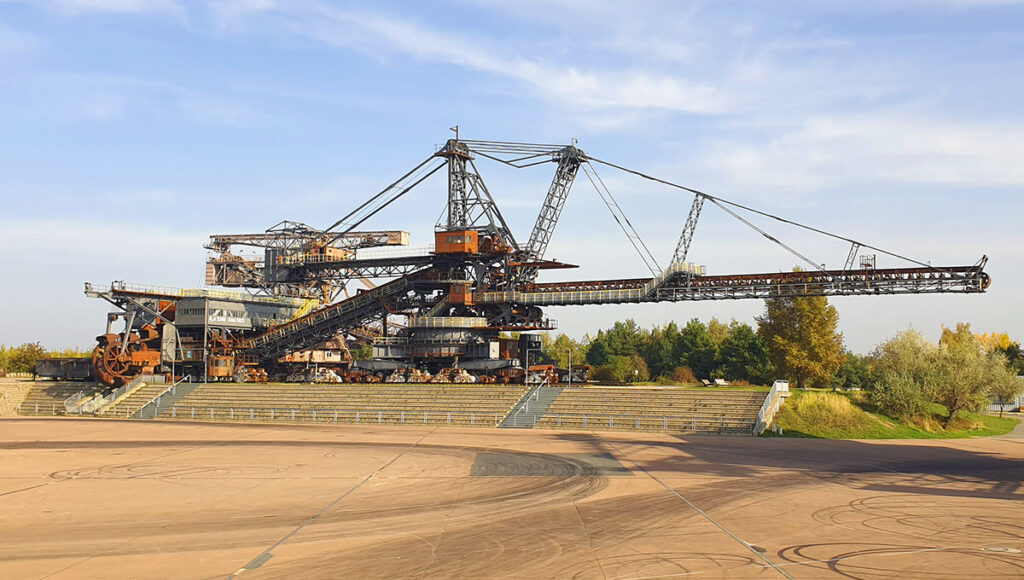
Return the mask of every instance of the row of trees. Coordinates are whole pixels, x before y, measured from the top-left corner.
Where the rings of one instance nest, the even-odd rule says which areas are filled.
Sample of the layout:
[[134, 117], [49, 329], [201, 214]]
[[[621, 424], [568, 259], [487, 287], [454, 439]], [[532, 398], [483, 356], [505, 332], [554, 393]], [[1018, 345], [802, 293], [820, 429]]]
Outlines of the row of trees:
[[587, 363], [595, 368], [594, 376], [599, 380], [619, 382], [647, 381], [653, 379], [690, 382], [699, 378], [737, 380], [763, 384], [780, 377], [789, 377], [799, 386], [828, 384], [848, 359], [848, 354], [842, 350], [842, 335], [837, 332], [838, 314], [823, 296], [800, 298], [780, 298], [767, 300], [765, 312], [757, 318], [757, 329], [734, 320], [727, 324], [713, 318], [707, 324], [695, 318], [680, 327], [674, 322], [645, 331], [633, 319], [615, 323], [613, 327], [577, 342], [562, 334], [544, 341], [544, 353], [561, 367], [567, 366], [570, 351], [576, 364]]
[[[953, 423], [964, 411], [980, 411], [992, 400], [1006, 405], [1021, 393], [1024, 382], [1017, 377], [1022, 359], [1019, 345], [1006, 345], [1002, 348], [972, 333], [969, 324], [960, 323], [953, 329], [945, 328], [937, 344], [928, 342], [917, 330], [909, 329], [880, 345], [866, 363], [871, 379], [871, 401], [886, 414], [905, 419], [930, 415], [930, 404], [939, 404], [947, 410], [946, 425]], [[1007, 351], [1011, 352], [1013, 359], [1007, 357]]]
[[632, 320], [615, 323], [613, 327], [577, 342], [564, 335], [544, 341], [544, 353], [561, 367], [567, 366], [570, 351], [575, 365], [583, 361], [595, 367], [593, 377], [600, 381], [619, 382], [658, 380], [669, 382], [692, 382], [699, 378], [721, 378], [766, 384], [775, 379], [786, 379], [800, 387], [825, 387], [867, 390], [880, 412], [905, 419], [932, 415], [933, 404], [945, 407], [947, 425], [967, 411], [979, 411], [991, 400], [1008, 403], [1024, 390], [1024, 382], [1017, 377], [1024, 374], [1024, 351], [1005, 333], [973, 334], [968, 324], [958, 324], [955, 329], [944, 329], [938, 343], [928, 343], [917, 330], [909, 330], [880, 345], [869, 355], [858, 355], [844, 350], [842, 334], [837, 331], [838, 313], [823, 296], [767, 299], [764, 312], [756, 318], [757, 328], [734, 320], [727, 325], [714, 318], [706, 324], [695, 318], [681, 328], [674, 322], [645, 331]]
[[38, 342], [31, 342], [16, 346], [0, 345], [0, 371], [7, 373], [34, 373], [36, 361], [45, 357], [74, 357], [89, 356], [90, 351], [83, 351], [76, 349], [68, 349], [53, 351], [48, 351]]
[[714, 318], [706, 324], [697, 319], [690, 320], [682, 329], [674, 322], [645, 331], [632, 320], [616, 323], [611, 329], [599, 331], [596, 336], [586, 338], [580, 343], [561, 336], [545, 345], [546, 351], [561, 364], [566, 357], [560, 353], [572, 348], [575, 361], [584, 361], [594, 367], [596, 379], [620, 382], [647, 381], [654, 377], [682, 381], [692, 381], [696, 378], [721, 378], [759, 382], [770, 380], [772, 369], [766, 344], [749, 325], [734, 321], [727, 325]]

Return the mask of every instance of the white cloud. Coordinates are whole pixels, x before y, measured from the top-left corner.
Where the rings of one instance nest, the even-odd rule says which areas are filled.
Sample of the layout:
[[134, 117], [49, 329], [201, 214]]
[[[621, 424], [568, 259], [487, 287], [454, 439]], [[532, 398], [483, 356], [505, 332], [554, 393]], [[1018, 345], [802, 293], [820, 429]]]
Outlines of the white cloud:
[[397, 53], [418, 59], [445, 63], [524, 83], [539, 96], [564, 106], [597, 110], [609, 108], [638, 109], [662, 109], [703, 114], [725, 112], [733, 106], [732, 100], [707, 83], [690, 80], [683, 75], [638, 69], [600, 69], [552, 64], [542, 59], [531, 59], [503, 52], [483, 41], [432, 29], [413, 22], [378, 14], [338, 9], [319, 3], [292, 3], [283, 5], [266, 2], [234, 2], [219, 6], [218, 13], [225, 27], [239, 28], [247, 17], [277, 17], [280, 29], [335, 46], [362, 51], [375, 56]]
[[781, 192], [807, 192], [843, 186], [870, 183], [954, 184], [968, 186], [1024, 185], [1024, 166], [1019, 161], [1024, 155], [1024, 125], [1012, 123], [955, 122], [896, 112], [822, 115], [812, 117], [790, 129], [777, 131], [767, 141], [745, 140], [717, 140], [698, 160], [710, 173], [724, 175], [735, 188], [765, 187]]
[[183, 9], [180, 3], [175, 0], [42, 0], [42, 4], [52, 9], [68, 14], [76, 14], [92, 12], [100, 12], [138, 14], [150, 13], [181, 14]]
[[0, 54], [7, 53], [21, 53], [34, 50], [42, 44], [42, 39], [36, 35], [0, 24]]

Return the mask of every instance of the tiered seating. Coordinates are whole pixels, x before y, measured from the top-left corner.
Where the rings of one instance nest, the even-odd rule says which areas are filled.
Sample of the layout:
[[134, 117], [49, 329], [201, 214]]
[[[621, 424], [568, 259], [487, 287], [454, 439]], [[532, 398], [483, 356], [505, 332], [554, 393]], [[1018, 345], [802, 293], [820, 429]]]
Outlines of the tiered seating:
[[105, 416], [122, 417], [127, 417], [134, 413], [147, 404], [158, 395], [168, 388], [170, 385], [166, 383], [146, 383], [118, 403], [105, 409], [102, 414]]
[[681, 432], [750, 433], [758, 413], [767, 393], [756, 391], [713, 391], [686, 389], [675, 387], [656, 388], [636, 387], [584, 387], [564, 390], [537, 422], [537, 428], [558, 428], [616, 430], [651, 430]]
[[159, 415], [161, 419], [276, 422], [281, 421], [427, 423], [493, 426], [502, 420], [527, 390], [523, 385], [408, 384], [331, 385], [327, 384], [249, 384], [217, 383], [202, 385]]
[[84, 391], [88, 394], [99, 392], [100, 387], [93, 383], [56, 381], [36, 381], [19, 407], [18, 414], [27, 415], [64, 415], [64, 403], [66, 399], [80, 391]]

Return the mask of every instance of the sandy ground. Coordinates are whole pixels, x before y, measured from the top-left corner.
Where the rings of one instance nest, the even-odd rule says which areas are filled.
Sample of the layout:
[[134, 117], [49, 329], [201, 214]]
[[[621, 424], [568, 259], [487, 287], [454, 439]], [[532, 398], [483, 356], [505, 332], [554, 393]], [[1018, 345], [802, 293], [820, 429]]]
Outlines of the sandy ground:
[[29, 418], [0, 420], [0, 578], [637, 578], [1019, 578], [1024, 576], [1024, 440], [1011, 438], [875, 442], [696, 437], [651, 434], [493, 430], [423, 427], [225, 425]]

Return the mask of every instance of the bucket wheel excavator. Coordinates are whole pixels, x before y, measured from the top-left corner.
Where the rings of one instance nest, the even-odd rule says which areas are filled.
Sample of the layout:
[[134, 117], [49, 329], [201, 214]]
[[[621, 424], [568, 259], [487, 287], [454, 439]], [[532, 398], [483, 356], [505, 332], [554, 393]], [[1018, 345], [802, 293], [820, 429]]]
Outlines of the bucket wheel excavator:
[[[113, 283], [109, 290], [87, 284], [87, 293], [115, 304], [114, 318], [124, 318], [125, 332], [100, 335], [93, 358], [98, 378], [109, 384], [119, 384], [140, 373], [159, 372], [226, 379], [285, 374], [288, 363], [328, 368], [336, 380], [410, 382], [504, 382], [521, 379], [540, 340], [533, 332], [557, 327], [542, 309], [557, 306], [766, 298], [784, 296], [869, 296], [937, 293], [982, 294], [990, 284], [984, 256], [972, 265], [936, 266], [855, 239], [834, 234], [593, 157], [576, 146], [463, 140], [456, 136], [397, 180], [323, 230], [287, 220], [259, 234], [213, 235], [205, 246], [216, 254], [207, 262], [207, 284], [235, 288], [241, 291], [168, 289]], [[577, 267], [544, 257], [572, 187], [581, 171], [597, 192], [650, 276], [623, 279], [538, 282], [541, 271]], [[705, 205], [711, 204], [807, 264], [803, 271], [767, 271], [762, 273], [709, 275], [705, 267], [686, 260]], [[674, 250], [663, 268], [596, 170], [601, 165], [693, 196]], [[529, 237], [517, 240], [476, 167], [481, 159], [522, 169], [553, 164], [555, 171]], [[409, 248], [409, 234], [399, 230], [360, 230], [367, 222], [443, 169], [447, 176], [446, 199], [431, 248]], [[826, 268], [754, 223], [755, 217], [850, 244], [841, 267]], [[353, 362], [344, 345], [353, 340], [372, 342], [372, 358]], [[354, 280], [367, 287], [351, 294], [347, 289]], [[894, 267], [878, 268], [878, 257], [895, 263]], [[243, 255], [239, 248], [262, 250], [262, 255]]]

